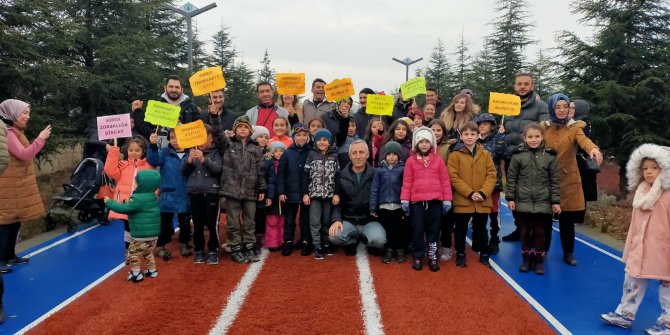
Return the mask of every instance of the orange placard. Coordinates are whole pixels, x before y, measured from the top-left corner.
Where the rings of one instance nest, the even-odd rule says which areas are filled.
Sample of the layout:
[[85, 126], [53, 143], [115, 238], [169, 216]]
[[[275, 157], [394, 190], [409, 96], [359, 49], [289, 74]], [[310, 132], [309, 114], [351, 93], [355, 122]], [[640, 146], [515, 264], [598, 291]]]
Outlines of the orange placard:
[[277, 73], [276, 78], [277, 93], [281, 95], [297, 95], [302, 94], [306, 92], [305, 85], [305, 73]]
[[193, 122], [182, 125], [177, 125], [174, 129], [178, 144], [179, 147], [185, 149], [194, 147], [205, 144], [207, 140], [207, 133], [202, 120], [198, 120]]
[[335, 102], [343, 100], [350, 97], [355, 94], [354, 87], [351, 78], [344, 78], [342, 79], [337, 79], [330, 83], [325, 85], [325, 92], [327, 100], [331, 102]]

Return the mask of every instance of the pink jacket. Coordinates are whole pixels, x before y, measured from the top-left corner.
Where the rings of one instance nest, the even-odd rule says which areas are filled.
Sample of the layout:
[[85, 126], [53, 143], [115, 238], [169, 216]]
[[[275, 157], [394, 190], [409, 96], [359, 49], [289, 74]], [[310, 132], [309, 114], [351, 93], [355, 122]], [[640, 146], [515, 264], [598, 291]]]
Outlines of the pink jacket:
[[631, 277], [670, 281], [670, 191], [664, 191], [651, 210], [633, 209], [631, 223], [625, 245], [623, 259], [626, 264], [625, 270]]
[[412, 202], [428, 201], [433, 200], [448, 201], [452, 201], [452, 193], [450, 179], [448, 172], [443, 160], [431, 150], [429, 157], [430, 161], [427, 167], [424, 166], [421, 160], [417, 158], [417, 154], [413, 152], [406, 161], [400, 199]]
[[[120, 161], [120, 149], [117, 147], [110, 147], [108, 153], [104, 168], [104, 172], [112, 179], [116, 182], [113, 199], [118, 202], [122, 202], [126, 200], [131, 196], [134, 189], [135, 177], [137, 175], [137, 171], [145, 169], [154, 169], [143, 159], [138, 160], [135, 162], [131, 162], [127, 160]], [[127, 220], [127, 216], [125, 215], [110, 211], [109, 216], [110, 219], [116, 219]]]

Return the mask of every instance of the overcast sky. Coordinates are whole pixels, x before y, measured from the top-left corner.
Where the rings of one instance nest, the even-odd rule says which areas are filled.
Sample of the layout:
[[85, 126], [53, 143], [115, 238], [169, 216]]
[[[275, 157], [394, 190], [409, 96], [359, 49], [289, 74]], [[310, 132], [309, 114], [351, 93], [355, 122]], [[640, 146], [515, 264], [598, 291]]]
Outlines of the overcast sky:
[[[462, 30], [472, 55], [481, 50], [483, 38], [492, 32], [491, 23], [497, 15], [494, 0], [444, 1], [440, 0], [388, 1], [313, 0], [218, 0], [189, 0], [199, 8], [216, 1], [217, 7], [196, 17], [195, 22], [201, 40], [209, 41], [222, 24], [228, 27], [235, 46], [244, 61], [256, 71], [267, 47], [272, 65], [278, 72], [305, 72], [308, 88], [313, 78], [320, 77], [329, 82], [337, 78], [351, 77], [357, 92], [364, 87], [390, 91], [405, 81], [405, 66], [392, 61], [391, 57], [416, 59], [423, 56], [424, 60], [410, 67], [410, 79], [417, 65], [424, 68], [439, 37], [444, 43], [448, 53], [455, 52]], [[532, 60], [538, 47], [545, 49], [555, 47], [555, 33], [564, 30], [574, 31], [579, 37], [590, 37], [591, 28], [578, 23], [570, 8], [570, 1], [531, 1], [529, 25], [534, 25], [532, 37], [539, 43], [526, 51]], [[178, 7], [187, 2], [177, 2]]]

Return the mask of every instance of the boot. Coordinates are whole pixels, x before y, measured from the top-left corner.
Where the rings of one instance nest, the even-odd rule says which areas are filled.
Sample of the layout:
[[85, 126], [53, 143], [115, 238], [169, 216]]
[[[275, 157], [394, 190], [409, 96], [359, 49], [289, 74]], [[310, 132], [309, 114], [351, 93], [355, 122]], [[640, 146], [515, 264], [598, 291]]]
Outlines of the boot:
[[262, 234], [255, 234], [256, 240], [254, 247], [254, 250], [259, 254], [263, 246], [264, 236], [266, 235]]
[[534, 256], [535, 266], [535, 273], [539, 275], [544, 275], [545, 271], [544, 270], [544, 266], [543, 262], [544, 258], [544, 253], [538, 253], [536, 252]]
[[493, 233], [493, 229], [491, 232], [491, 237], [488, 245], [489, 255], [494, 255], [498, 254], [499, 250], [499, 243], [500, 241], [497, 235]]
[[187, 243], [180, 243], [180, 252], [183, 257], [188, 257], [192, 255], [193, 251], [193, 247]]
[[568, 265], [575, 266], [577, 265], [577, 260], [574, 258], [572, 253], [565, 253], [564, 256], [564, 260]]
[[522, 255], [523, 261], [522, 265], [519, 267], [519, 271], [525, 273], [529, 271], [530, 267], [531, 260], [531, 256], [529, 252], [526, 252], [522, 251]]
[[384, 264], [388, 264], [392, 262], [393, 258], [393, 249], [387, 248], [385, 251], [383, 258], [382, 256], [382, 261]]
[[506, 242], [520, 241], [520, 232], [518, 226], [513, 232], [503, 237], [502, 240]]
[[260, 253], [257, 253], [255, 249], [255, 245], [253, 244], [247, 244], [245, 248], [245, 254], [247, 258], [250, 262], [256, 262], [260, 261]]
[[460, 267], [465, 267], [467, 266], [466, 261], [466, 256], [463, 252], [463, 254], [458, 253], [460, 254], [457, 254], [456, 263], [457, 266]]
[[435, 242], [430, 242], [428, 245], [428, 262], [429, 268], [431, 272], [435, 272], [439, 271], [439, 264], [438, 260], [437, 243]]
[[403, 263], [406, 261], [405, 250], [403, 249], [400, 249], [396, 250], [396, 259], [399, 264]]
[[490, 265], [489, 258], [488, 254], [482, 253], [481, 252], [479, 262], [485, 266], [490, 269], [493, 267]]
[[301, 256], [309, 256], [312, 254], [313, 248], [311, 244], [307, 243], [303, 244], [303, 247], [301, 251]]
[[243, 264], [249, 262], [249, 260], [246, 256], [244, 251], [241, 245], [231, 246], [232, 259], [237, 263]]
[[292, 254], [293, 250], [293, 242], [291, 241], [286, 241], [282, 246], [282, 251], [281, 255], [284, 256], [289, 256]]
[[412, 269], [414, 269], [416, 271], [421, 271], [422, 269], [422, 259], [418, 258], [414, 258], [413, 260]]

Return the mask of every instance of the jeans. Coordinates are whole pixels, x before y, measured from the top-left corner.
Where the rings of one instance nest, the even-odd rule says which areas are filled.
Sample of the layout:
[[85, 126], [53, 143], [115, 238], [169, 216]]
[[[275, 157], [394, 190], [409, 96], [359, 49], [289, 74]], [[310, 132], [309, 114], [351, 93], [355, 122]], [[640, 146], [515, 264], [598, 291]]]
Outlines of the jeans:
[[368, 247], [381, 248], [386, 244], [386, 233], [382, 225], [378, 222], [374, 221], [359, 225], [353, 224], [347, 221], [342, 221], [343, 229], [335, 236], [330, 236], [329, 238], [331, 243], [335, 245], [353, 245], [357, 243], [359, 238], [366, 239]]
[[332, 208], [332, 198], [322, 199], [313, 198], [310, 201], [309, 217], [310, 221], [310, 231], [313, 245], [317, 248], [321, 246], [323, 237], [324, 241], [328, 235], [328, 230], [330, 226], [330, 216]]

